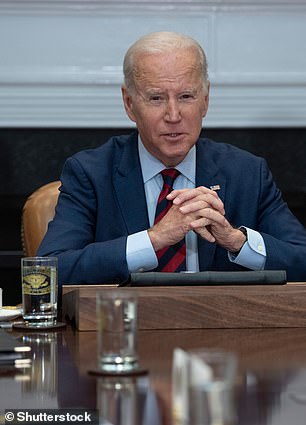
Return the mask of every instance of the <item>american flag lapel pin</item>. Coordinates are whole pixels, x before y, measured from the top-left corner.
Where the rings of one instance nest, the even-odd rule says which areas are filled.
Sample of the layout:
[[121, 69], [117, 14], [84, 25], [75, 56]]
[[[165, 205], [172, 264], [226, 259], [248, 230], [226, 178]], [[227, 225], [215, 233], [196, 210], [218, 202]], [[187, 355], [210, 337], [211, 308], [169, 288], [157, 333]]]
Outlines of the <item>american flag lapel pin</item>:
[[210, 189], [214, 191], [216, 191], [220, 190], [220, 185], [213, 185], [209, 187], [211, 188]]

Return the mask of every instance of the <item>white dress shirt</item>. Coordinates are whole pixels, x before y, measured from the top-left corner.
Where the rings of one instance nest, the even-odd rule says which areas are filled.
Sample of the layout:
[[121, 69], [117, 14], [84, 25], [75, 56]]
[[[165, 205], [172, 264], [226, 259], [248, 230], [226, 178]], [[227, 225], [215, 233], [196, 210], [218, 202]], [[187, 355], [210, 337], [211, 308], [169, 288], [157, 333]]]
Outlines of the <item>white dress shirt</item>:
[[[153, 225], [155, 216], [157, 201], [163, 185], [163, 179], [160, 173], [165, 167], [161, 162], [148, 152], [139, 138], [138, 143], [139, 153], [147, 204], [150, 227]], [[146, 229], [145, 230], [128, 236], [127, 241], [126, 255], [129, 272], [139, 272], [152, 270], [157, 267], [158, 261]], [[237, 256], [228, 252], [229, 260], [252, 270], [263, 270], [266, 258], [266, 251], [264, 241], [260, 233], [241, 225], [247, 229], [248, 239]], [[181, 173], [174, 181], [173, 189], [190, 188], [195, 188], [196, 152], [195, 145], [189, 152], [182, 162], [175, 167]], [[197, 240], [197, 235], [194, 231], [189, 231], [186, 236], [186, 259], [187, 271], [191, 271], [195, 272], [199, 271]]]

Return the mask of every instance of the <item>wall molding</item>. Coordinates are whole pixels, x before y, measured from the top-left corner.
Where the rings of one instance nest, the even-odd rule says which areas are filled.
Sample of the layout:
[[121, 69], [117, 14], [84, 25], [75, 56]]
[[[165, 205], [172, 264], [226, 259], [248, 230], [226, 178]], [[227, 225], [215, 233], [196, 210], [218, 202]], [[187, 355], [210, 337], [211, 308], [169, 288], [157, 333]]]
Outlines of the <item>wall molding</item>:
[[212, 88], [210, 107], [204, 126], [211, 127], [263, 127], [306, 126], [306, 58], [304, 54], [306, 34], [306, 0], [295, 1], [275, 0], [258, 1], [252, 0], [189, 1], [175, 0], [115, 0], [111, 1], [93, 0], [1, 0], [0, 5], [0, 39], [5, 41], [0, 47], [0, 127], [128, 127], [134, 125], [127, 118], [121, 101], [122, 59], [126, 48], [140, 35], [147, 32], [162, 29], [182, 31], [196, 38], [204, 47], [208, 56], [209, 72]]
[[0, 14], [35, 14], [70, 13], [84, 15], [84, 14], [111, 13], [123, 13], [130, 12], [138, 14], [144, 12], [167, 12], [171, 13], [174, 11], [193, 12], [198, 10], [205, 11], [239, 11], [250, 10], [275, 11], [275, 9], [286, 11], [294, 9], [306, 9], [306, 0], [293, 0], [289, 2], [285, 0], [188, 0], [108, 0], [10, 0], [1, 0], [0, 5]]

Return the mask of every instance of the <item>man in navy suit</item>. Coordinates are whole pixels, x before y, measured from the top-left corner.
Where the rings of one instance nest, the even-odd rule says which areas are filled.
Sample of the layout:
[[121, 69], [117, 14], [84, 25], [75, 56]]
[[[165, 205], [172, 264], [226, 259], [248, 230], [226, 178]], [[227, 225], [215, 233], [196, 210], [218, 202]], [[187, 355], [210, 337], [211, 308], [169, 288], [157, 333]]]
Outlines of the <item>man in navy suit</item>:
[[[229, 145], [199, 138], [209, 101], [209, 85], [205, 53], [195, 40], [177, 33], [159, 32], [144, 36], [131, 46], [124, 59], [124, 83], [122, 87], [122, 97], [127, 114], [138, 128], [132, 135], [114, 137], [97, 149], [80, 152], [67, 160], [61, 177], [62, 185], [55, 216], [38, 251], [37, 255], [55, 255], [59, 259], [59, 283], [97, 283], [122, 282], [128, 279], [130, 273], [154, 270], [158, 265], [157, 252], [186, 238], [186, 271], [220, 270], [286, 270], [288, 280], [306, 280], [306, 230], [291, 213], [281, 196], [263, 159]], [[161, 170], [171, 168], [180, 172], [167, 199], [172, 202], [172, 206], [163, 218], [154, 225], [154, 218], [157, 202], [163, 183]]]

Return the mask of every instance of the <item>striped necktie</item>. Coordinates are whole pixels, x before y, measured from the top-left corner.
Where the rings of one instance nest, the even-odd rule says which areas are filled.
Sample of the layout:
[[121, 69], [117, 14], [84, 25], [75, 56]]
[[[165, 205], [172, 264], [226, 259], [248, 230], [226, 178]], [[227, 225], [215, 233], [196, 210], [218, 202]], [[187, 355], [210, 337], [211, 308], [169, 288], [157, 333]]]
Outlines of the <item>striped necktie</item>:
[[[186, 271], [186, 246], [185, 239], [183, 239], [174, 245], [166, 247], [156, 252], [159, 264], [155, 271], [164, 272], [175, 272]], [[154, 224], [161, 220], [170, 208], [172, 204], [172, 201], [168, 201], [166, 197], [172, 190], [174, 181], [180, 173], [178, 170], [171, 168], [164, 170], [161, 172], [164, 182], [157, 204]]]

